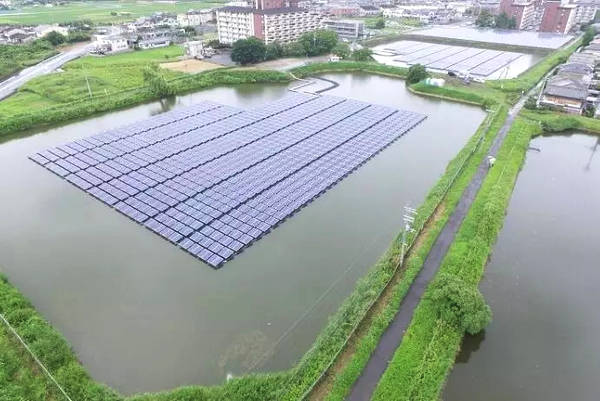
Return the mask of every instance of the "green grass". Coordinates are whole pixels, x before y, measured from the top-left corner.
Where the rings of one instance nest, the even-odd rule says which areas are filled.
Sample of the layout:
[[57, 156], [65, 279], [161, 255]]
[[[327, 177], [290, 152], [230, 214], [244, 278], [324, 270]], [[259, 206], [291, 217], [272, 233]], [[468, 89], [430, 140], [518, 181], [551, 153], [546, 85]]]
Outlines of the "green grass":
[[[522, 165], [531, 137], [541, 131], [540, 125], [519, 117], [514, 122], [497, 156], [497, 162], [486, 178], [454, 241], [442, 263], [440, 271], [458, 276], [470, 285], [477, 286], [483, 274], [484, 268], [503, 223], [506, 208], [509, 202], [516, 179]], [[374, 393], [373, 400], [378, 401], [408, 400], [413, 401], [438, 399], [447, 374], [452, 366], [464, 333], [458, 328], [439, 319], [436, 308], [428, 298], [428, 289], [416, 310], [410, 326]]]
[[600, 133], [600, 120], [577, 115], [565, 114], [547, 111], [539, 111], [523, 110], [521, 113], [522, 116], [538, 123], [541, 127], [544, 133], [557, 133], [572, 130], [579, 130], [594, 134]]
[[[28, 103], [30, 99], [39, 104], [41, 100], [47, 105], [56, 105], [80, 100], [89, 96], [88, 82], [93, 96], [105, 96], [117, 92], [143, 86], [143, 77], [142, 73], [145, 66], [175, 59], [183, 54], [182, 48], [178, 46], [171, 46], [163, 48], [123, 53], [118, 55], [103, 57], [89, 56], [67, 63], [63, 68], [63, 72], [53, 73], [33, 79], [27, 83], [14, 95], [0, 102], [0, 119], [22, 111], [22, 105]], [[165, 70], [166, 75], [172, 79], [183, 74]]]
[[0, 44], [0, 80], [4, 80], [9, 76], [29, 66], [35, 65], [41, 61], [58, 53], [50, 43], [42, 40], [37, 40], [29, 44], [19, 45], [10, 45]]
[[[31, 25], [61, 23], [86, 19], [98, 24], [115, 23], [129, 21], [142, 16], [148, 16], [156, 12], [182, 13], [190, 9], [208, 8], [222, 6], [224, 2], [219, 0], [201, 1], [179, 1], [175, 3], [164, 3], [152, 1], [137, 1], [127, 0], [125, 1], [91, 1], [85, 2], [79, 1], [53, 7], [35, 6], [26, 6], [0, 13], [0, 24], [20, 24]], [[117, 15], [110, 14], [115, 11]]]
[[386, 65], [375, 62], [340, 61], [338, 62], [321, 62], [308, 64], [304, 66], [294, 68], [290, 72], [294, 74], [296, 77], [301, 78], [316, 74], [320, 74], [334, 72], [364, 72], [401, 78], [405, 78], [408, 72], [407, 68]]

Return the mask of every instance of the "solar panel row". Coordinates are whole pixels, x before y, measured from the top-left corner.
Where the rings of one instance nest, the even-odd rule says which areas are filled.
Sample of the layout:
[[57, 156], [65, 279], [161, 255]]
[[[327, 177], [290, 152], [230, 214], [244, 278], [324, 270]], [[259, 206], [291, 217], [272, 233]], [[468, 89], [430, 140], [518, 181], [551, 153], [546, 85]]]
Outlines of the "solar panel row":
[[404, 63], [409, 65], [420, 64], [432, 69], [446, 70], [467, 71], [475, 75], [486, 77], [503, 68], [523, 55], [519, 53], [509, 52], [505, 52], [494, 50], [470, 48], [411, 41], [403, 41], [383, 50], [395, 53], [398, 57], [393, 60]]
[[423, 115], [330, 96], [314, 96], [295, 93], [263, 107], [245, 111], [208, 102], [157, 116], [145, 121], [76, 141], [32, 155], [31, 159], [216, 268], [332, 186], [390, 143], [422, 121]]

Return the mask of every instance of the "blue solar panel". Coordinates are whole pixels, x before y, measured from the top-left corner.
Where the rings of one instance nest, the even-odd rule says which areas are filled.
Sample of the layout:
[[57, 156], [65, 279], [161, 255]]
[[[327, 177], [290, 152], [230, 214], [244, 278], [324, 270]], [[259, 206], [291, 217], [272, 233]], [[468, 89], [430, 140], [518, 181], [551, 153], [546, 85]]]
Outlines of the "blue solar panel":
[[141, 122], [73, 142], [32, 155], [31, 159], [183, 249], [214, 267], [218, 267], [327, 190], [424, 119], [423, 115], [330, 96], [317, 96], [294, 93], [268, 105], [244, 111], [208, 102], [162, 114]]

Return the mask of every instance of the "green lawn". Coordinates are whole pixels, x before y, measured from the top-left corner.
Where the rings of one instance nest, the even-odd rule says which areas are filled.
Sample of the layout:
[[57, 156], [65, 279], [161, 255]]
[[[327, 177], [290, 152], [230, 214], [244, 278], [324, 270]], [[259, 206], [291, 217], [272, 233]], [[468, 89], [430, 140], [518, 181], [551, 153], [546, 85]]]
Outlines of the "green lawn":
[[[208, 8], [222, 6], [225, 0], [195, 1], [178, 1], [174, 3], [166, 3], [151, 1], [128, 1], [105, 1], [83, 2], [74, 2], [64, 5], [51, 7], [39, 6], [27, 6], [12, 10], [5, 11], [0, 13], [0, 24], [27, 24], [31, 25], [59, 23], [77, 20], [88, 19], [95, 23], [110, 23], [127, 21], [142, 16], [147, 16], [160, 11], [164, 12], [179, 13], [192, 9]], [[118, 15], [110, 15], [114, 11]]]
[[[54, 106], [58, 104], [72, 102], [89, 96], [88, 83], [93, 96], [104, 96], [108, 94], [143, 86], [143, 77], [142, 73], [145, 66], [175, 59], [183, 54], [181, 46], [170, 46], [163, 48], [123, 53], [116, 55], [103, 57], [89, 56], [67, 63], [63, 68], [63, 72], [52, 73], [32, 80], [26, 84], [14, 95], [0, 102], [0, 118], [22, 112], [30, 108], [32, 104], [38, 107], [49, 106]], [[168, 78], [174, 78], [183, 74], [168, 70], [164, 70]]]
[[0, 81], [22, 69], [35, 64], [57, 53], [57, 52], [51, 44], [45, 41], [34, 41], [33, 43], [22, 45], [0, 45]]

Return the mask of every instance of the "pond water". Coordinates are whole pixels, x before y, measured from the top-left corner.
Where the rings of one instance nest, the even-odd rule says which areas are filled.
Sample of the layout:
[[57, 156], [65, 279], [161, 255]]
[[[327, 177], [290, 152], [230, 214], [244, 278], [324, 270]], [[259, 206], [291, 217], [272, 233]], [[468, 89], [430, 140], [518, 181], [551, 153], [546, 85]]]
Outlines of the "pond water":
[[512, 196], [506, 219], [480, 288], [493, 310], [493, 321], [482, 336], [466, 337], [442, 398], [447, 401], [506, 401], [598, 400], [600, 392], [600, 346], [598, 342], [600, 331], [600, 290], [600, 209], [600, 137], [580, 134], [568, 136], [541, 137], [532, 141], [531, 146], [542, 149], [540, 153], [530, 150]]
[[329, 317], [388, 246], [401, 226], [403, 205], [418, 206], [448, 164], [486, 116], [480, 108], [415, 96], [407, 91], [402, 80], [366, 75], [325, 75], [341, 84], [328, 94], [350, 97], [428, 114], [430, 118], [218, 271], [213, 269], [25, 158], [31, 153], [171, 109], [206, 99], [244, 108], [277, 99], [287, 93], [286, 85], [245, 85], [212, 89], [162, 102], [156, 102], [92, 118], [0, 144], [0, 181], [3, 185], [0, 200], [0, 268], [67, 339], [93, 377], [124, 393], [163, 390], [186, 384], [214, 384], [223, 382], [228, 373], [236, 375], [252, 370], [276, 370], [289, 368], [308, 350]]

